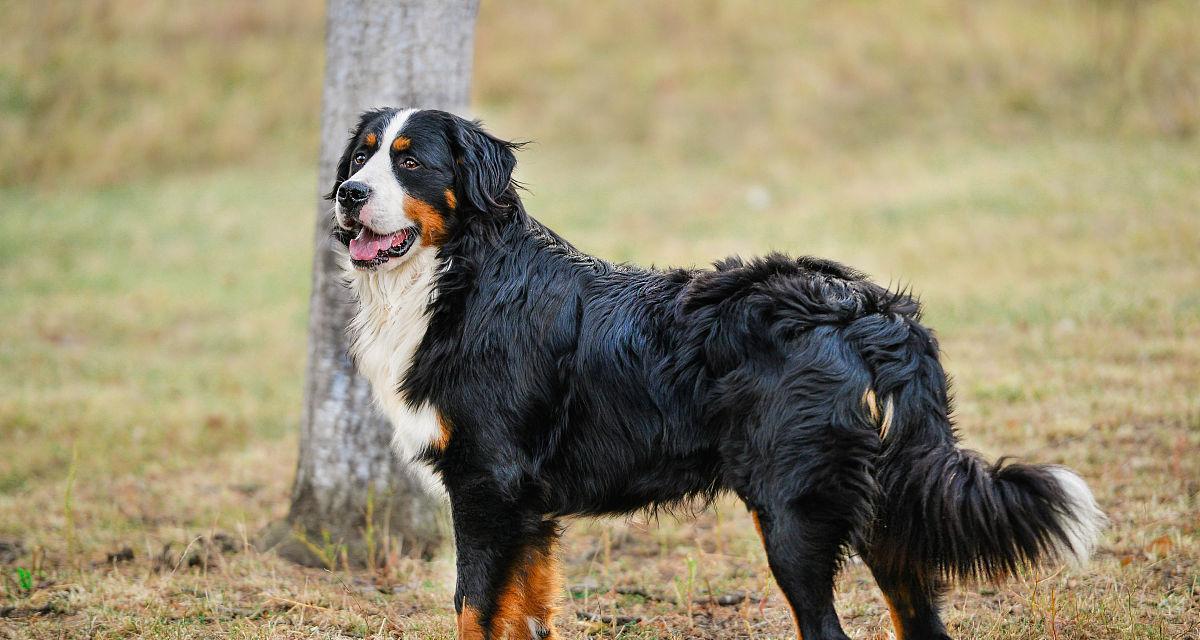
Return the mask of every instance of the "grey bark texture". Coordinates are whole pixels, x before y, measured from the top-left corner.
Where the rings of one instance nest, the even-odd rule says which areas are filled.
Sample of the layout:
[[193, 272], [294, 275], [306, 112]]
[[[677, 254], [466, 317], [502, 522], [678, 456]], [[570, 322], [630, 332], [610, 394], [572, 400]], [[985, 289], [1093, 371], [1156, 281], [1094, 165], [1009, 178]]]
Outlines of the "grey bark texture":
[[[309, 350], [299, 456], [290, 509], [286, 521], [267, 527], [260, 541], [290, 560], [311, 565], [330, 565], [330, 554], [356, 565], [373, 562], [368, 550], [379, 553], [383, 534], [391, 537], [407, 555], [430, 555], [441, 539], [445, 528], [438, 498], [429, 495], [407, 470], [411, 463], [397, 459], [390, 446], [392, 428], [374, 407], [368, 382], [357, 373], [348, 355], [349, 339], [346, 328], [354, 308], [330, 244], [330, 204], [318, 195], [309, 328]], [[376, 106], [407, 106], [462, 111], [468, 104], [477, 0], [330, 0], [327, 7], [326, 62], [322, 110], [318, 192], [327, 193], [335, 176], [336, 162], [360, 111]], [[363, 539], [370, 495], [375, 541]]]

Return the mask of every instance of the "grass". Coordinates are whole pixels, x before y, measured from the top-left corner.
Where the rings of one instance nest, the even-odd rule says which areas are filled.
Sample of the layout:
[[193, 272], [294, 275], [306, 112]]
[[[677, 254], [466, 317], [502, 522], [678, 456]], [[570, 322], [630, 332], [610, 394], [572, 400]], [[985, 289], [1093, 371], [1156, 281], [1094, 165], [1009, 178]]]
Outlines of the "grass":
[[[699, 11], [538, 3], [517, 11], [486, 3], [480, 19], [477, 103], [498, 134], [537, 140], [521, 156], [530, 210], [585, 249], [612, 258], [659, 264], [703, 264], [718, 256], [780, 250], [833, 257], [920, 292], [956, 383], [958, 420], [969, 447], [1074, 466], [1090, 481], [1113, 522], [1089, 568], [1031, 574], [1001, 586], [962, 586], [946, 602], [951, 631], [961, 638], [1179, 638], [1200, 630], [1200, 265], [1200, 141], [1196, 139], [1197, 17], [1184, 3], [1165, 1], [1128, 7], [1122, 3], [864, 4], [736, 5], [712, 2]], [[20, 99], [5, 96], [1, 148], [0, 276], [0, 637], [452, 638], [452, 557], [417, 562], [390, 548], [371, 572], [320, 571], [291, 566], [249, 545], [259, 528], [284, 514], [295, 460], [314, 207], [315, 73], [320, 10], [304, 9], [280, 23], [281, 4], [235, 10], [189, 8], [177, 17], [156, 3], [124, 1], [87, 7], [75, 20], [77, 41], [30, 26], [35, 14], [18, 7], [4, 17], [26, 54], [4, 56], [2, 79], [30, 78], [26, 91], [74, 77], [99, 106], [71, 120], [51, 108], [52, 140], [93, 140], [93, 160], [76, 145], [30, 145]], [[725, 500], [696, 519], [574, 521], [564, 541], [567, 591], [559, 626], [566, 638], [784, 638], [789, 619], [744, 510]], [[855, 638], [890, 638], [886, 611], [864, 568], [852, 561], [839, 581], [838, 610]], [[83, 75], [79, 50], [123, 71], [141, 90]], [[76, 51], [35, 81], [26, 53], [42, 40], [47, 52]], [[154, 63], [165, 32], [179, 42]], [[276, 58], [304, 68], [265, 72]], [[89, 46], [110, 31], [122, 44]]]

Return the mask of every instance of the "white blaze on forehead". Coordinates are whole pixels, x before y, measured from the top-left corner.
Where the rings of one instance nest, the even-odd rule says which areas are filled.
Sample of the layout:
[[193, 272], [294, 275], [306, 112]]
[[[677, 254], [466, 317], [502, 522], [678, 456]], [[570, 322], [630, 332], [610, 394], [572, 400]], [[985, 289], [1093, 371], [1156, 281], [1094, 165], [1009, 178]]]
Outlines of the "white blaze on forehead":
[[360, 220], [377, 232], [382, 234], [393, 233], [414, 223], [404, 215], [403, 208], [404, 191], [394, 172], [391, 151], [392, 141], [397, 137], [410, 116], [418, 110], [408, 109], [395, 113], [385, 127], [376, 151], [370, 156], [365, 164], [346, 180], [364, 183], [371, 189], [371, 195], [360, 213]]

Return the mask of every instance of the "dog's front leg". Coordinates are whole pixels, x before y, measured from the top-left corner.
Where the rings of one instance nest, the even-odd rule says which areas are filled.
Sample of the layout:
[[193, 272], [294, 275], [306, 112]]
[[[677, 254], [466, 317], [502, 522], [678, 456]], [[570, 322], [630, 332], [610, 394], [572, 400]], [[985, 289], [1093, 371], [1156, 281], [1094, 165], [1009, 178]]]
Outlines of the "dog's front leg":
[[558, 536], [558, 524], [540, 514], [476, 489], [466, 495], [451, 493], [457, 555], [457, 579], [455, 599], [459, 640], [541, 640], [555, 637], [553, 623], [556, 602], [561, 586], [555, 550]]

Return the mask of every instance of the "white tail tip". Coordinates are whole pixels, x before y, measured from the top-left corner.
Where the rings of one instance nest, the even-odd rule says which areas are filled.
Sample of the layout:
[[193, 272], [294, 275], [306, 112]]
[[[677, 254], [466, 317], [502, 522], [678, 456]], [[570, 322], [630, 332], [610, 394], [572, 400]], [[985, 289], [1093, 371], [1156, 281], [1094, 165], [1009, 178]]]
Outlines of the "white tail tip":
[[1083, 566], [1093, 554], [1100, 534], [1107, 524], [1108, 520], [1097, 504], [1092, 492], [1082, 478], [1074, 472], [1064, 467], [1054, 467], [1051, 472], [1060, 485], [1066, 500], [1060, 522], [1067, 539], [1057, 551], [1060, 558], [1077, 566]]

